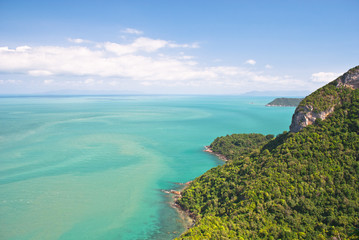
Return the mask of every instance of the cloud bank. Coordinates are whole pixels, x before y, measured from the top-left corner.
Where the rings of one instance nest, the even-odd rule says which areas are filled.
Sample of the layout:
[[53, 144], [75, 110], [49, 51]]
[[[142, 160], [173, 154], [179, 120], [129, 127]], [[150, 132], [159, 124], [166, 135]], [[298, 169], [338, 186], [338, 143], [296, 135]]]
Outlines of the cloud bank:
[[[171, 41], [160, 39], [154, 39], [140, 36], [127, 43], [111, 42], [95, 42], [79, 38], [67, 40], [74, 45], [64, 46], [19, 46], [12, 49], [8, 47], [0, 47], [0, 72], [7, 74], [18, 74], [31, 77], [42, 78], [41, 82], [45, 85], [72, 85], [76, 87], [101, 85], [116, 86], [124, 82], [145, 86], [188, 87], [212, 87], [213, 92], [218, 88], [227, 88], [241, 92], [252, 90], [268, 90], [268, 88], [294, 90], [304, 86], [303, 82], [288, 76], [274, 76], [266, 74], [262, 71], [256, 71], [248, 69], [244, 66], [208, 65], [199, 61], [197, 57], [183, 53], [187, 50], [192, 51], [199, 47], [199, 43], [189, 43], [181, 44]], [[324, 81], [324, 73], [313, 74], [313, 82]], [[139, 35], [143, 32], [133, 29], [124, 30], [130, 34]], [[244, 63], [255, 66], [256, 60], [250, 59]], [[270, 65], [265, 65], [262, 70], [268, 69]], [[71, 77], [78, 79], [71, 81]]]
[[320, 72], [316, 73], [313, 73], [311, 77], [312, 81], [314, 82], [325, 83], [329, 83], [329, 82], [334, 80], [341, 75], [341, 73], [327, 72]]
[[[135, 80], [170, 80], [174, 79], [181, 80], [196, 78], [213, 77], [215, 71], [211, 71], [207, 69], [196, 69], [192, 67], [197, 63], [190, 61], [190, 56], [178, 58], [164, 55], [145, 55], [157, 52], [161, 49], [167, 48], [197, 48], [198, 44], [178, 44], [162, 40], [141, 37], [136, 39], [131, 44], [121, 44], [112, 42], [98, 43], [92, 48], [81, 46], [71, 46], [67, 47], [51, 46], [29, 47], [31, 46], [20, 46], [13, 49], [6, 47], [0, 47], [0, 71], [20, 73], [37, 76], [66, 75], [112, 77], [129, 78]], [[72, 41], [79, 44], [86, 40], [81, 40], [76, 39]]]

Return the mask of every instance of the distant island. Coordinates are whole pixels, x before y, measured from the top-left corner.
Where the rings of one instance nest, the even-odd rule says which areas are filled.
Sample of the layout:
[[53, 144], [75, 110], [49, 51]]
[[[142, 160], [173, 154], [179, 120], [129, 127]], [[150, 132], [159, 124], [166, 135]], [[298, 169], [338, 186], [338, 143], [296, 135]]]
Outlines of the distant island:
[[303, 99], [304, 98], [277, 98], [272, 101], [269, 103], [265, 105], [268, 106], [286, 106], [297, 107], [299, 104]]

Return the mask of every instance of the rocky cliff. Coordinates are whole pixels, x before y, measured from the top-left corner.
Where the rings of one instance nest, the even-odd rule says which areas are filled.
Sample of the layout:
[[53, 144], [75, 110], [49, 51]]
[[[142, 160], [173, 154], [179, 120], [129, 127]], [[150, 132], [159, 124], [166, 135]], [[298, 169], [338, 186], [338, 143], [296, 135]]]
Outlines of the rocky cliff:
[[290, 127], [290, 132], [297, 132], [301, 130], [305, 127], [315, 122], [318, 118], [323, 120], [334, 111], [335, 107], [342, 102], [343, 97], [338, 90], [347, 89], [359, 89], [359, 66], [356, 66], [335, 80], [323, 87], [319, 89], [304, 99], [295, 110]]
[[344, 74], [337, 79], [335, 80], [337, 84], [337, 87], [339, 87], [343, 86], [348, 87], [352, 89], [358, 89], [359, 87], [359, 65], [355, 67], [354, 67]]

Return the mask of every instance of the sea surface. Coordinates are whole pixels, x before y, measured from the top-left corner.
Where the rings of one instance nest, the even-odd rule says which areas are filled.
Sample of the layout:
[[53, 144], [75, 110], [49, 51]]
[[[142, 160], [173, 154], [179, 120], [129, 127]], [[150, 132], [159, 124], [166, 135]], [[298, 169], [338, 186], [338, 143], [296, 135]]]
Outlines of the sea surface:
[[216, 137], [234, 133], [249, 133], [278, 134], [288, 130], [294, 107], [264, 107], [273, 97], [206, 96], [89, 96], [31, 97], [0, 97], [0, 240], [48, 239], [75, 240], [84, 239], [160, 239], [173, 239], [185, 230], [181, 219], [176, 210], [170, 207], [171, 196], [160, 190], [180, 189], [180, 184], [191, 180], [208, 170], [223, 163], [215, 157], [203, 151], [205, 145], [209, 145]]

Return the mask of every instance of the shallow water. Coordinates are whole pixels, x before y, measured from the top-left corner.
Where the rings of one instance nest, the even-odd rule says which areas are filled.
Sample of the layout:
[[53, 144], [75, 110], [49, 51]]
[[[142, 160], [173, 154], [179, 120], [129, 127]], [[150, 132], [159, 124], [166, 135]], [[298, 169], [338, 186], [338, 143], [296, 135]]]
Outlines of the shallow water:
[[294, 109], [290, 107], [264, 107], [272, 98], [266, 97], [208, 96], [123, 96], [79, 97], [0, 97], [0, 239], [171, 239], [178, 236], [184, 230], [183, 225], [176, 211], [169, 206], [170, 197], [160, 190], [180, 188], [176, 183], [189, 181], [222, 162], [213, 156], [202, 151], [204, 146], [210, 144], [216, 137], [234, 133], [250, 133], [277, 134], [288, 129]]

